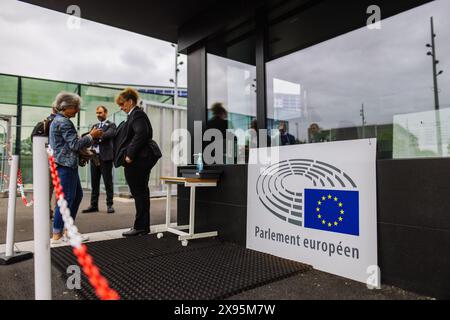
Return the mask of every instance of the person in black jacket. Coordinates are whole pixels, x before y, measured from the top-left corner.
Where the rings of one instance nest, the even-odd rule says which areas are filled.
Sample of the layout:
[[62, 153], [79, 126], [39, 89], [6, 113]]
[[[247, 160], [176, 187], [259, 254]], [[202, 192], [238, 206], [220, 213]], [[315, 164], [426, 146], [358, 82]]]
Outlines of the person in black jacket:
[[128, 114], [127, 121], [121, 123], [117, 129], [117, 133], [114, 140], [115, 153], [114, 160], [115, 167], [124, 166], [125, 177], [130, 190], [135, 202], [136, 216], [133, 228], [128, 231], [123, 233], [123, 237], [142, 235], [150, 233], [150, 193], [148, 185], [152, 164], [149, 142], [152, 137], [152, 127], [146, 113], [138, 106], [139, 95], [137, 91], [131, 88], [126, 88], [116, 97], [116, 103], [120, 106], [121, 110]]
[[230, 132], [228, 138], [227, 135], [227, 130], [232, 129], [229, 125], [228, 117], [228, 113], [224, 105], [220, 102], [215, 102], [209, 110], [211, 113], [211, 118], [207, 121], [206, 125], [205, 132], [211, 129], [219, 130], [221, 134], [217, 141], [213, 140], [213, 142], [203, 141], [203, 150], [205, 151], [206, 147], [212, 143], [217, 143], [222, 145], [222, 155], [216, 154], [217, 149], [211, 150], [211, 155], [216, 161], [206, 164], [223, 164], [227, 162], [227, 156], [235, 160], [234, 154], [227, 154], [227, 139], [233, 138], [233, 147], [236, 151], [235, 138]]
[[102, 130], [104, 135], [99, 139], [94, 139], [94, 143], [92, 147], [95, 150], [99, 160], [99, 166], [94, 161], [90, 161], [91, 173], [91, 183], [92, 187], [91, 200], [91, 206], [81, 212], [83, 213], [99, 212], [98, 204], [100, 189], [100, 179], [103, 175], [107, 198], [106, 201], [108, 214], [114, 213], [113, 202], [113, 197], [114, 193], [113, 188], [113, 178], [112, 174], [114, 153], [113, 150], [113, 139], [116, 133], [116, 126], [112, 121], [107, 120], [108, 112], [107, 108], [104, 106], [98, 106], [96, 109], [97, 118], [99, 122], [93, 125], [92, 128], [96, 128]]

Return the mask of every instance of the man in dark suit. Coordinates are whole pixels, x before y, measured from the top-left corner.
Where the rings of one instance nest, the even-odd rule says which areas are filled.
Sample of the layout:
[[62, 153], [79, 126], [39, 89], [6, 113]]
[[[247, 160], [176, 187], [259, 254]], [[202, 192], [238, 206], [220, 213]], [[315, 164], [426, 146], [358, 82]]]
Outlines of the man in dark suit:
[[126, 180], [129, 186], [130, 191], [135, 201], [136, 216], [133, 228], [129, 231], [122, 233], [127, 237], [150, 233], [150, 191], [148, 186], [152, 165], [151, 150], [150, 152], [149, 142], [152, 137], [152, 128], [146, 113], [136, 105], [140, 97], [135, 89], [127, 88], [121, 92], [116, 99], [116, 103], [120, 106], [121, 110], [128, 114], [127, 121], [120, 124], [114, 141], [115, 145], [115, 151], [114, 164], [116, 167], [123, 166]]
[[285, 122], [280, 122], [279, 127], [280, 137], [281, 143], [279, 144], [283, 146], [288, 145], [292, 145], [297, 144], [294, 136], [287, 132], [287, 126]]
[[107, 207], [107, 211], [110, 215], [115, 212], [113, 206], [113, 197], [114, 193], [113, 188], [113, 181], [112, 172], [114, 155], [113, 144], [113, 139], [116, 133], [116, 125], [107, 119], [108, 111], [105, 106], [98, 106], [96, 110], [97, 118], [99, 122], [92, 127], [103, 130], [103, 136], [99, 139], [94, 140], [93, 148], [96, 152], [98, 156], [100, 165], [98, 167], [92, 160], [90, 165], [91, 169], [91, 180], [92, 190], [90, 207], [82, 211], [82, 213], [87, 213], [98, 212], [98, 202], [100, 190], [100, 178], [102, 175], [105, 186], [107, 198], [106, 201]]

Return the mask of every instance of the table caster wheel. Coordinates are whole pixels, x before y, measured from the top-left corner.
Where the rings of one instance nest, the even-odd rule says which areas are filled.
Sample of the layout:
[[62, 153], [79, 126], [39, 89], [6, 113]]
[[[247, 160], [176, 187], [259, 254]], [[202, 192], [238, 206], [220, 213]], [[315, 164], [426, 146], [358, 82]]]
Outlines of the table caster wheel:
[[188, 244], [188, 240], [183, 240], [182, 242], [182, 246], [187, 246]]
[[163, 237], [163, 233], [158, 233], [157, 236], [158, 240], [159, 239]]

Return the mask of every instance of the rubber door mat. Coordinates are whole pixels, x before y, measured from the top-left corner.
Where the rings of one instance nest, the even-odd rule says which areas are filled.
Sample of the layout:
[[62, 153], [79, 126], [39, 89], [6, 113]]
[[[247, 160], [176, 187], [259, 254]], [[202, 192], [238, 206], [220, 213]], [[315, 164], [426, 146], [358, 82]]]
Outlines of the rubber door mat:
[[[306, 271], [311, 270], [310, 266], [248, 249], [234, 244], [222, 242], [216, 239], [201, 239], [190, 241], [188, 247], [183, 247], [176, 237], [166, 233], [162, 239], [157, 239], [155, 235], [151, 235], [94, 242], [87, 244], [89, 252], [93, 257], [95, 262], [112, 287], [118, 292], [122, 299], [177, 300], [198, 300], [223, 299], [247, 290]], [[52, 263], [66, 276], [67, 266], [77, 264], [74, 256], [70, 247], [60, 247], [52, 249]], [[79, 292], [84, 299], [97, 299], [87, 279], [83, 276]]]

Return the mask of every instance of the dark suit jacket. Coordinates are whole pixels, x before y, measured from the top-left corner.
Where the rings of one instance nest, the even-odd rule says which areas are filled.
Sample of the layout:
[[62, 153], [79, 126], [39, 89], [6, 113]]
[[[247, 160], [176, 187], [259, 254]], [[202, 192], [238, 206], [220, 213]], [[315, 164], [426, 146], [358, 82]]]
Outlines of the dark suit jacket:
[[287, 133], [283, 135], [280, 135], [281, 143], [281, 145], [295, 145], [296, 143], [295, 137], [292, 135], [288, 133]]
[[133, 162], [142, 161], [150, 161], [150, 149], [148, 144], [153, 135], [151, 123], [146, 113], [142, 110], [136, 107], [129, 116], [127, 121], [121, 123], [117, 129], [117, 132], [114, 141], [115, 152], [114, 161], [115, 167], [126, 166], [124, 159], [127, 155]]
[[[114, 122], [107, 120], [102, 128], [103, 132], [103, 136], [99, 139], [94, 139], [94, 144], [98, 144], [99, 146], [100, 155], [99, 156], [102, 161], [110, 161], [114, 159], [114, 138], [116, 134], [116, 130], [117, 128]], [[97, 124], [93, 125], [91, 129], [100, 127], [98, 122]]]

